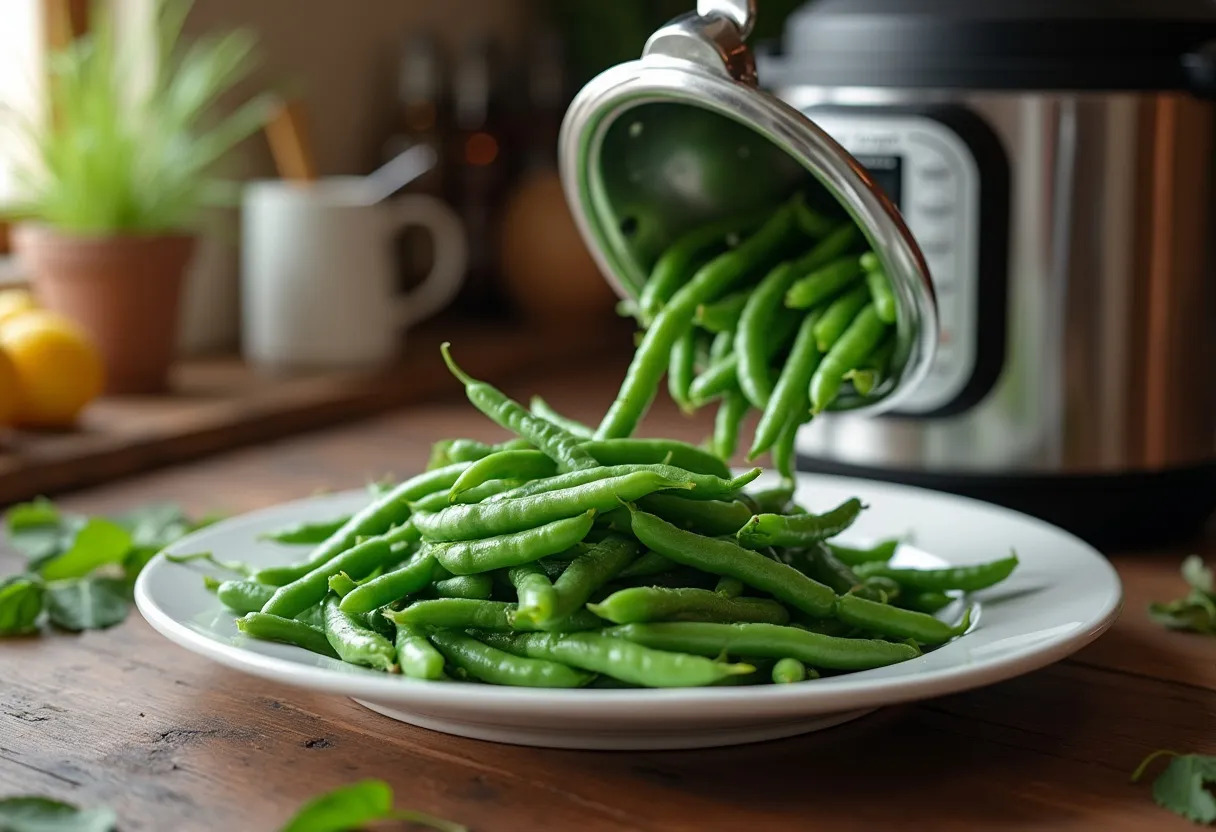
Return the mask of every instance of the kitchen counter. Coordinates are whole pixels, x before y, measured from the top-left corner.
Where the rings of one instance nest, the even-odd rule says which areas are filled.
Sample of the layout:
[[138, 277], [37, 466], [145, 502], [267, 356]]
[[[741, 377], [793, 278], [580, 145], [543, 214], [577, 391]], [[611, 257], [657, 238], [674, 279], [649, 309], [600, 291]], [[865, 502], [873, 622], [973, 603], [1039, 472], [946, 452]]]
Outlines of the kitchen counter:
[[[508, 830], [907, 829], [1191, 830], [1196, 827], [1154, 805], [1148, 784], [1130, 785], [1128, 776], [1145, 754], [1160, 747], [1216, 754], [1216, 639], [1168, 632], [1145, 618], [1146, 603], [1183, 594], [1178, 561], [1190, 550], [1216, 557], [1216, 541], [1210, 538], [1176, 550], [1112, 554], [1127, 591], [1124, 613], [1109, 634], [1073, 657], [1046, 669], [984, 689], [881, 711], [838, 728], [786, 740], [730, 748], [679, 752], [573, 752], [507, 746], [443, 735], [389, 720], [342, 698], [317, 695], [229, 670], [170, 644], [133, 613], [125, 623], [107, 631], [0, 641], [0, 795], [35, 793], [116, 809], [124, 830], [272, 830], [317, 792], [373, 776], [392, 783], [398, 803], [464, 823], [474, 830]], [[190, 511], [241, 512], [422, 467], [432, 441], [460, 434], [489, 440], [501, 435], [452, 388], [452, 396], [344, 426], [267, 443], [71, 494], [61, 502], [70, 509], [94, 513], [124, 510], [152, 500], [178, 500]], [[503, 385], [518, 397], [538, 393], [572, 416], [592, 420], [602, 412], [624, 366], [620, 361]], [[700, 440], [708, 418], [684, 419], [661, 402], [645, 431]]]

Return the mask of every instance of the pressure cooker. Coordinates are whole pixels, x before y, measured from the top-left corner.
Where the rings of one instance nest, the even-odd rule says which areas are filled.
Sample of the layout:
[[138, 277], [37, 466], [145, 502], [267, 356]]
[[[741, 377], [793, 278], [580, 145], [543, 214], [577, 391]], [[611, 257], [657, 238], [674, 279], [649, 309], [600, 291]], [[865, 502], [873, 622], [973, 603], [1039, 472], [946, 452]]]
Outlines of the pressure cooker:
[[892, 480], [964, 493], [1022, 508], [1097, 540], [1160, 539], [1165, 532], [1191, 533], [1216, 505], [1216, 314], [1213, 179], [1216, 76], [1216, 3], [1196, 0], [817, 0], [788, 18], [780, 50], [757, 60], [762, 84], [808, 116], [861, 162], [897, 205], [929, 264], [941, 324], [930, 372], [900, 408], [874, 419], [835, 414], [808, 424], [797, 441], [805, 468]]
[[897, 356], [886, 387], [873, 396], [843, 401], [804, 428], [798, 438], [800, 468], [899, 481], [975, 495], [1040, 514], [1093, 539], [1123, 539], [1191, 528], [1216, 505], [1216, 320], [1213, 315], [1211, 223], [1213, 109], [1207, 97], [1216, 89], [1216, 7], [1205, 0], [1025, 0], [977, 3], [942, 0], [818, 0], [789, 17], [781, 48], [754, 58], [746, 41], [757, 11], [755, 0], [700, 0], [697, 9], [655, 32], [640, 59], [608, 69], [580, 91], [566, 114], [559, 140], [559, 166], [571, 211], [600, 268], [622, 296], [635, 296], [659, 252], [681, 233], [711, 218], [771, 203], [794, 188], [815, 187], [835, 200], [860, 227], [892, 282], [899, 305]]

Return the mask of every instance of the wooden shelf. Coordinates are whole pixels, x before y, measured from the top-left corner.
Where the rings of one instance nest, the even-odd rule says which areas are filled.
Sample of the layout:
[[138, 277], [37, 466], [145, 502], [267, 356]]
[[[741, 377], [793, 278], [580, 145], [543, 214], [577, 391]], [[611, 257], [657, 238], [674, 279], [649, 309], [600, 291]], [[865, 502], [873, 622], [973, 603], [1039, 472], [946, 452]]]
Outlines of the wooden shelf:
[[583, 358], [620, 350], [628, 341], [628, 324], [608, 321], [600, 331], [538, 333], [533, 329], [503, 323], [436, 322], [411, 332], [405, 359], [379, 372], [328, 372], [277, 377], [258, 373], [234, 357], [186, 361], [176, 368], [172, 393], [163, 396], [107, 398], [95, 402], [82, 417], [79, 429], [61, 433], [15, 431], [0, 438], [0, 505], [99, 483], [132, 473], [379, 413], [423, 400], [460, 394], [460, 388], [444, 367], [437, 348], [443, 340], [451, 340], [456, 357], [470, 373], [495, 381], [519, 372], [565, 367]]

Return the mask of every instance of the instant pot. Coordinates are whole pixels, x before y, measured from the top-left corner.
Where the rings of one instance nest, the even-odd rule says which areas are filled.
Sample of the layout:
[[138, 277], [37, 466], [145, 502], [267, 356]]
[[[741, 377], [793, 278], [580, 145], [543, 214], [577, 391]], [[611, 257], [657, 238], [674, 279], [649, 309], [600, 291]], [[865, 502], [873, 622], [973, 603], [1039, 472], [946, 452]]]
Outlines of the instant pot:
[[936, 349], [926, 375], [894, 410], [879, 416], [836, 413], [815, 419], [798, 437], [800, 464], [803, 468], [897, 481], [967, 494], [1027, 510], [1096, 541], [1126, 542], [1194, 532], [1216, 505], [1216, 325], [1213, 188], [1216, 75], [1216, 3], [1200, 0], [817, 0], [789, 17], [780, 48], [758, 57], [759, 84], [804, 114], [847, 150], [898, 208], [928, 265], [939, 315]]

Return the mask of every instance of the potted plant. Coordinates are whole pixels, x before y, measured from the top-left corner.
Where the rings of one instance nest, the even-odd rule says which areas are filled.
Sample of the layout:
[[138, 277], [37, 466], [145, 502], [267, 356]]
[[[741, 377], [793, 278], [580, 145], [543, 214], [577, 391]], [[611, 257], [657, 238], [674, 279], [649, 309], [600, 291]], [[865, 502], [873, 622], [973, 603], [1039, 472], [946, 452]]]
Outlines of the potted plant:
[[130, 45], [120, 43], [106, 5], [97, 4], [94, 29], [51, 57], [47, 112], [41, 120], [22, 124], [33, 153], [20, 171], [24, 197], [13, 213], [21, 222], [14, 229], [15, 249], [44, 305], [77, 321], [96, 341], [106, 365], [109, 392], [152, 393], [165, 389], [176, 345], [182, 284], [194, 249], [194, 229], [203, 209], [224, 189], [213, 173], [215, 163], [237, 143], [262, 127], [277, 105], [270, 94], [257, 95], [222, 118], [212, 115], [217, 99], [247, 77], [253, 67], [254, 36], [241, 30], [184, 42], [181, 28], [189, 6], [188, 0], [159, 0], [155, 5], [154, 53], [143, 68], [132, 56]]

